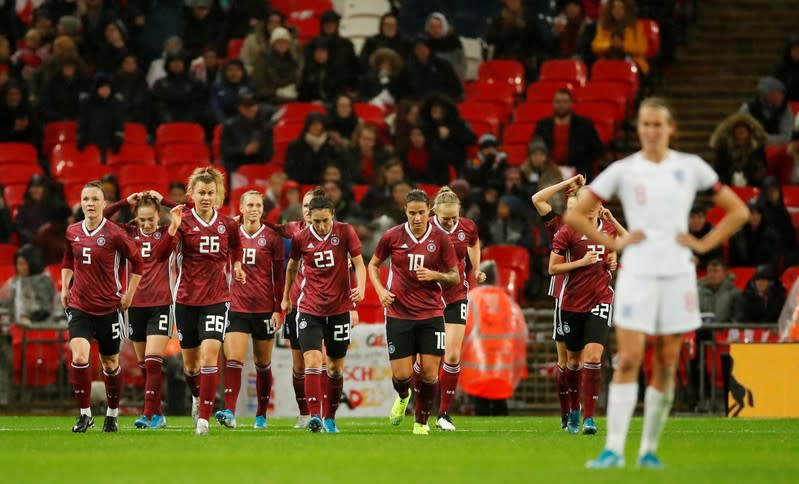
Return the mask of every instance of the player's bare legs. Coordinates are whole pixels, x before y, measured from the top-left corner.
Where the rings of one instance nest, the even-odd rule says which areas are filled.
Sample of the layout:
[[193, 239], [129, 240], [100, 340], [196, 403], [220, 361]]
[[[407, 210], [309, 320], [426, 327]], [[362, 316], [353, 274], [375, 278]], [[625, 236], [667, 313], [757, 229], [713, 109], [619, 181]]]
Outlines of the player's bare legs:
[[195, 425], [198, 418], [200, 401], [200, 347], [181, 350], [184, 367], [184, 377], [192, 397], [192, 410], [191, 412]]
[[461, 351], [465, 330], [465, 324], [459, 324], [445, 323], [445, 354], [443, 360], [443, 364], [440, 373], [440, 399], [436, 424], [439, 429], [447, 431], [454, 431], [455, 427], [448, 413], [450, 405], [455, 395], [461, 370], [460, 364], [461, 356]]
[[561, 412], [561, 428], [566, 429], [569, 407], [569, 396], [568, 387], [565, 375], [565, 371], [567, 363], [567, 351], [565, 341], [556, 341], [557, 363], [556, 385]]
[[71, 380], [75, 397], [80, 410], [81, 417], [87, 416], [86, 423], [79, 428], [76, 428], [83, 422], [79, 421], [73, 429], [73, 432], [84, 432], [89, 428], [94, 427], [91, 411], [91, 387], [90, 356], [91, 346], [89, 341], [84, 338], [72, 338], [70, 341], [70, 348], [72, 353], [71, 372]]
[[142, 422], [141, 426], [136, 424], [137, 428], [163, 428], [165, 424], [164, 414], [162, 406], [163, 364], [163, 356], [170, 339], [169, 336], [151, 334], [147, 336], [146, 342], [134, 342], [133, 344], [139, 364], [145, 375], [145, 397]]

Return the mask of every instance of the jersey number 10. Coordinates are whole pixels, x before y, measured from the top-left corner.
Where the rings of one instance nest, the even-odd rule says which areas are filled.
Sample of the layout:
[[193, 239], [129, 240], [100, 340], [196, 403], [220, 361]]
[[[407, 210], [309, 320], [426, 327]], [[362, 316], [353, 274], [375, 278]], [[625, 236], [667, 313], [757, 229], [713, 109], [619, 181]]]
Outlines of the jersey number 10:
[[420, 254], [408, 254], [409, 260], [409, 271], [415, 271], [423, 267], [424, 267], [424, 255]]

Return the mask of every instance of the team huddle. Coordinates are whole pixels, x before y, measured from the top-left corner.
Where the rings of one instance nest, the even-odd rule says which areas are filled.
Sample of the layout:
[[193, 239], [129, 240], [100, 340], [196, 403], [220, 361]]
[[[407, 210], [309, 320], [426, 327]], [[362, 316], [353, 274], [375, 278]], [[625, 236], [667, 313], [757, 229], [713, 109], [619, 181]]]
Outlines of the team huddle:
[[[335, 418], [343, 387], [343, 371], [352, 325], [357, 323], [357, 304], [363, 300], [367, 275], [385, 309], [386, 340], [396, 398], [388, 420], [394, 425], [402, 424], [411, 395], [415, 395], [414, 434], [427, 435], [435, 398], [440, 396], [435, 425], [442, 430], [456, 430], [448, 412], [460, 375], [460, 352], [465, 330], [469, 281], [484, 282], [477, 229], [473, 221], [460, 217], [460, 199], [446, 186], [431, 201], [423, 190], [410, 190], [405, 201], [406, 222], [384, 232], [368, 265], [362, 258], [360, 241], [351, 225], [335, 220], [334, 205], [318, 187], [303, 196], [303, 220], [283, 225], [264, 223], [262, 194], [254, 191], [241, 195], [240, 222], [215, 211], [225, 201], [222, 174], [210, 167], [195, 170], [186, 186], [192, 208], [175, 204], [153, 191], [137, 193], [107, 208], [101, 186], [89, 182], [80, 196], [85, 220], [68, 228], [62, 275], [62, 302], [68, 313], [74, 391], [80, 411], [72, 432], [84, 432], [94, 425], [90, 407], [90, 341], [98, 341], [107, 397], [104, 431], [117, 432], [120, 340], [128, 333], [146, 377], [143, 415], [133, 424], [138, 428], [161, 428], [167, 425], [161, 407], [161, 359], [175, 322], [182, 351], [186, 382], [191, 390], [196, 434], [208, 434], [211, 416], [225, 427], [236, 427], [235, 409], [248, 342], [251, 336], [256, 370], [257, 406], [255, 428], [264, 429], [272, 382], [271, 359], [274, 336], [282, 328], [292, 347], [293, 385], [299, 412], [295, 428], [338, 433]], [[587, 467], [623, 467], [626, 435], [638, 397], [638, 378], [646, 335], [655, 336], [653, 374], [645, 393], [644, 424], [638, 466], [662, 467], [655, 451], [673, 400], [675, 369], [683, 334], [700, 327], [692, 252], [703, 253], [722, 243], [749, 217], [746, 207], [701, 158], [668, 148], [676, 125], [664, 101], [651, 97], [640, 104], [637, 128], [642, 150], [609, 166], [588, 186], [580, 175], [539, 191], [531, 199], [552, 237], [550, 294], [556, 298], [553, 338], [558, 348], [558, 393], [561, 409], [561, 427], [572, 433], [598, 433], [594, 413], [599, 393], [602, 356], [613, 324], [618, 348], [614, 375], [609, 387], [606, 447]], [[728, 214], [703, 239], [687, 235], [688, 214], [697, 192], [706, 191]], [[217, 394], [219, 350], [224, 351], [224, 409], [212, 415]], [[127, 204], [132, 205], [136, 225], [118, 225], [106, 218]], [[629, 233], [602, 204], [616, 195], [622, 203]], [[563, 217], [555, 214], [547, 201], [565, 190], [568, 205]], [[127, 259], [127, 288], [121, 295], [120, 263]], [[170, 208], [170, 225], [159, 226], [160, 205]], [[388, 280], [381, 280], [381, 264], [389, 260]], [[291, 238], [290, 254], [284, 255], [283, 238]], [[618, 270], [615, 294], [612, 285], [612, 272]], [[626, 247], [621, 262], [616, 254]]]

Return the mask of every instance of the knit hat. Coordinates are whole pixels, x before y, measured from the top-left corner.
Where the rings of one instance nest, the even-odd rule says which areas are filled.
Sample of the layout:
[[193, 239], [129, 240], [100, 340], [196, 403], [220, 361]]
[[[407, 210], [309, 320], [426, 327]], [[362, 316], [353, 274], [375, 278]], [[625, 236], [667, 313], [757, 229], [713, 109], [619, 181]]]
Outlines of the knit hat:
[[82, 26], [81, 20], [75, 16], [67, 15], [60, 18], [58, 24], [61, 28], [64, 34], [70, 36], [75, 36], [79, 34], [81, 30]]
[[493, 134], [487, 133], [482, 135], [479, 139], [479, 148], [482, 149], [489, 147], [497, 148], [498, 144], [497, 138]]
[[323, 25], [327, 23], [337, 23], [340, 21], [341, 17], [336, 11], [331, 9], [326, 11], [321, 15], [320, 20], [320, 25]]
[[286, 28], [282, 27], [276, 27], [272, 32], [270, 38], [270, 45], [274, 44], [276, 41], [281, 40], [291, 41], [292, 39], [290, 32]]
[[530, 154], [537, 152], [541, 152], [545, 154], [549, 154], [549, 150], [546, 144], [542, 140], [538, 139], [534, 139], [529, 145], [528, 150]]
[[760, 94], [764, 96], [772, 92], [776, 91], [785, 92], [785, 85], [778, 79], [774, 77], [768, 77], [762, 77], [758, 80], [757, 89]]

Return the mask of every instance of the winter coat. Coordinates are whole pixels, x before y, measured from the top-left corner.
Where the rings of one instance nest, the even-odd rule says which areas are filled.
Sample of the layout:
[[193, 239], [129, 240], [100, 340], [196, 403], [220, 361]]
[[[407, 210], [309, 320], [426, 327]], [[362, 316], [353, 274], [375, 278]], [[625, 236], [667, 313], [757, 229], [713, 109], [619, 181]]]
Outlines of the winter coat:
[[252, 67], [252, 85], [257, 97], [266, 102], [276, 104], [282, 101], [278, 96], [276, 91], [280, 88], [298, 84], [300, 73], [300, 61], [290, 50], [282, 56], [273, 50], [270, 50], [263, 55], [257, 56]]
[[326, 64], [320, 64], [313, 60], [307, 61], [303, 69], [300, 82], [298, 89], [298, 101], [305, 102], [320, 101], [332, 103], [336, 96], [344, 91], [347, 85], [346, 80], [341, 74], [341, 69], [335, 65], [332, 56]]
[[482, 152], [478, 152], [476, 155], [466, 162], [463, 169], [463, 176], [469, 183], [473, 187], [477, 187], [484, 188], [490, 185], [502, 185], [505, 171], [508, 167], [507, 156], [504, 152], [498, 151], [493, 159], [486, 159]]
[[216, 8], [212, 8], [208, 15], [203, 19], [196, 18], [191, 10], [186, 10], [185, 21], [185, 32], [183, 38], [184, 43], [183, 46], [190, 58], [202, 56], [204, 49], [209, 46], [214, 47], [220, 53], [220, 57], [224, 57], [227, 48], [225, 26], [225, 14]]
[[[468, 146], [476, 143], [476, 136], [466, 122], [461, 118], [455, 105], [441, 97], [435, 96], [427, 100], [420, 110], [420, 124], [425, 137], [425, 141], [430, 153], [429, 170], [439, 184], [447, 184], [449, 180], [449, 166], [454, 167], [457, 173], [462, 172], [464, 163], [466, 162]], [[444, 116], [440, 121], [433, 120], [430, 116], [430, 109], [433, 104], [441, 104], [444, 109]], [[449, 131], [448, 137], [442, 137], [440, 133], [440, 127], [446, 127]]]
[[[646, 55], [648, 48], [647, 36], [644, 29], [644, 25], [639, 19], [634, 27], [625, 25], [623, 39], [623, 53], [632, 58], [635, 63], [645, 75], [649, 72], [649, 67]], [[600, 58], [608, 56], [611, 50], [612, 31], [600, 23], [597, 25], [596, 34], [592, 43], [592, 51]]]
[[433, 93], [442, 93], [455, 100], [461, 99], [463, 95], [463, 89], [462, 84], [451, 64], [435, 56], [431, 55], [426, 63], [419, 62], [415, 57], [405, 64], [397, 76], [396, 82], [390, 91], [396, 100], [409, 99], [419, 100]]
[[340, 162], [340, 154], [330, 140], [328, 136], [325, 142], [315, 151], [305, 138], [309, 127], [315, 120], [325, 120], [322, 116], [312, 114], [307, 117], [303, 131], [299, 137], [288, 145], [285, 160], [285, 171], [289, 178], [303, 184], [314, 184], [319, 182], [325, 166], [330, 162]]
[[373, 53], [381, 48], [385, 48], [390, 49], [398, 55], [403, 60], [409, 59], [412, 55], [413, 45], [398, 32], [396, 36], [392, 38], [387, 37], [380, 33], [366, 39], [360, 54], [360, 61], [364, 70], [368, 69], [370, 65], [370, 60]]
[[[224, 123], [221, 136], [221, 151], [225, 166], [231, 171], [242, 165], [269, 162], [273, 154], [273, 148], [270, 123], [265, 110], [259, 109], [258, 113], [254, 119], [248, 119], [238, 114], [229, 119]], [[253, 141], [259, 143], [259, 149], [256, 153], [248, 155], [244, 152], [246, 145]]]
[[80, 112], [77, 123], [77, 146], [81, 151], [88, 144], [96, 145], [102, 154], [109, 150], [114, 152], [118, 151], [124, 139], [124, 116], [120, 99], [113, 94], [105, 99], [98, 97], [96, 90], [89, 94], [85, 94], [81, 97]]
[[42, 118], [45, 123], [57, 121], [72, 120], [77, 120], [80, 109], [80, 97], [90, 86], [88, 79], [82, 76], [78, 70], [74, 76], [68, 80], [63, 77], [60, 72], [43, 87], [39, 100], [39, 107]]
[[50, 319], [54, 313], [54, 306], [56, 293], [52, 278], [46, 272], [25, 277], [15, 276], [8, 280], [0, 292], [7, 295], [2, 305], [7, 308], [11, 316], [11, 321], [20, 321], [24, 319], [34, 322], [40, 322]]
[[741, 293], [734, 284], [734, 278], [731, 274], [717, 287], [710, 286], [704, 277], [697, 282], [700, 311], [704, 313], [713, 313], [717, 322], [727, 323], [741, 321], [740, 317]]
[[786, 46], [782, 62], [778, 67], [776, 71], [775, 77], [782, 81], [786, 88], [786, 99], [789, 101], [799, 101], [799, 61], [794, 61], [790, 54], [791, 47], [799, 46], [799, 35], [794, 35], [789, 40]]
[[[577, 172], [585, 175], [590, 179], [594, 171], [593, 167], [595, 162], [601, 157], [604, 151], [604, 147], [599, 137], [593, 122], [588, 118], [572, 113], [569, 126], [568, 153], [565, 165], [574, 166]], [[541, 137], [551, 152], [554, 148], [554, 117], [546, 117], [537, 122], [534, 136]]]
[[314, 63], [313, 56], [314, 45], [321, 39], [328, 45], [329, 59], [328, 64], [336, 68], [338, 72], [337, 75], [341, 84], [341, 90], [353, 90], [357, 87], [358, 76], [361, 70], [360, 62], [355, 53], [354, 45], [351, 40], [342, 37], [337, 34], [331, 36], [321, 35], [313, 39], [306, 45], [305, 52], [305, 60], [306, 64]]
[[217, 123], [224, 123], [226, 119], [236, 115], [238, 111], [239, 90], [243, 87], [249, 87], [249, 80], [245, 69], [242, 62], [236, 58], [228, 62], [228, 64], [237, 64], [241, 67], [243, 74], [242, 79], [237, 83], [232, 83], [224, 78], [224, 68], [220, 77], [211, 85], [209, 102], [211, 111], [214, 116]]
[[759, 79], [758, 84], [758, 91], [757, 95], [742, 105], [738, 112], [751, 114], [753, 118], [760, 122], [768, 135], [769, 144], [787, 143], [790, 139], [793, 128], [793, 118], [786, 99], [780, 106], [776, 107], [769, 106], [765, 100], [770, 90], [778, 89], [782, 88], [784, 91], [784, 86], [779, 80], [772, 77], [764, 77]]
[[[710, 147], [716, 151], [716, 158], [714, 164], [714, 168], [718, 174], [721, 182], [727, 184], [733, 184], [734, 180], [743, 176], [744, 184], [750, 186], [759, 186], [762, 182], [766, 175], [765, 147], [768, 141], [768, 136], [760, 123], [749, 114], [737, 113], [729, 116], [718, 125], [710, 139]], [[749, 130], [751, 135], [748, 143], [742, 145], [736, 144], [734, 136], [735, 127], [743, 123]]]
[[543, 52], [545, 47], [535, 16], [526, 10], [524, 17], [524, 27], [515, 26], [506, 26], [501, 12], [490, 20], [488, 29], [484, 37], [486, 43], [494, 47], [492, 59], [502, 59], [517, 60], [521, 62], [529, 61], [533, 57]]
[[460, 80], [464, 79], [466, 71], [466, 60], [463, 46], [458, 36], [454, 32], [450, 32], [440, 39], [429, 38], [429, 45], [431, 53], [450, 64]]
[[149, 127], [152, 121], [152, 96], [143, 73], [137, 72], [130, 74], [120, 71], [111, 79], [115, 90], [121, 97], [120, 102], [122, 107], [122, 111], [126, 121], [141, 123]]
[[[158, 80], [153, 87], [152, 92], [161, 122], [199, 122], [204, 114], [207, 103], [208, 95], [204, 85], [189, 75], [188, 69], [179, 75], [168, 71], [166, 76]], [[165, 65], [169, 66], [169, 55]]]
[[[30, 143], [38, 145], [41, 133], [41, 125], [35, 112], [28, 100], [25, 89], [15, 81], [9, 80], [0, 90], [0, 142], [17, 142]], [[21, 99], [19, 105], [12, 107], [6, 103], [6, 95], [10, 86], [15, 86], [21, 89]], [[27, 126], [23, 129], [15, 130], [16, 120], [27, 120]]]
[[759, 294], [755, 288], [754, 279], [747, 284], [742, 296], [741, 301], [741, 321], [748, 323], [776, 323], [786, 299], [786, 292], [782, 285], [779, 281], [771, 281], [767, 289], [763, 294]]

